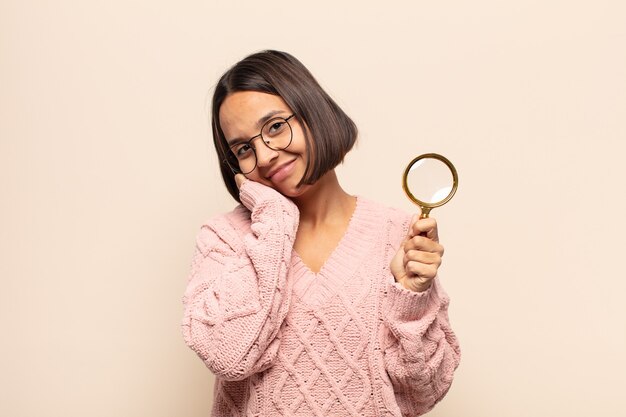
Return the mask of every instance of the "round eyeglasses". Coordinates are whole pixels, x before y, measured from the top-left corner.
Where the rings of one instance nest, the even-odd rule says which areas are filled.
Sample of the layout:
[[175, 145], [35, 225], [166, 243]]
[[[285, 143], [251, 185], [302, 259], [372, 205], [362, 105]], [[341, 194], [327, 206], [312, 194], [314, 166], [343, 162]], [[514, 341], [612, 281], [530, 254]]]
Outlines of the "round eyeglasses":
[[240, 141], [231, 145], [226, 155], [226, 161], [234, 173], [248, 174], [256, 168], [257, 162], [256, 150], [251, 142], [260, 137], [265, 146], [273, 150], [284, 150], [291, 144], [293, 133], [289, 120], [295, 116], [295, 113], [285, 118], [281, 117], [273, 118], [264, 123], [259, 134], [246, 141]]

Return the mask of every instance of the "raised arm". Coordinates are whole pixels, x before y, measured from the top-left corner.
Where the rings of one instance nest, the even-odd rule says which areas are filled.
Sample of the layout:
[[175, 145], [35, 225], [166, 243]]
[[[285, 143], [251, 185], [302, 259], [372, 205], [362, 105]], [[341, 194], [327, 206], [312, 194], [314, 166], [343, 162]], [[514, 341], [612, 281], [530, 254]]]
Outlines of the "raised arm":
[[279, 342], [279, 330], [288, 310], [291, 292], [286, 283], [288, 269], [299, 220], [299, 212], [292, 202], [271, 188], [251, 181], [246, 181], [240, 189], [240, 199], [248, 211], [241, 207], [229, 216], [219, 217], [202, 226], [198, 234], [188, 284], [183, 298], [184, 312], [182, 327], [184, 340], [200, 357], [212, 372], [225, 380], [240, 380], [269, 367], [276, 356]]
[[442, 287], [437, 275], [444, 249], [439, 243], [436, 221], [432, 218], [419, 220], [419, 213], [410, 220], [406, 215], [396, 217], [389, 230], [390, 242], [399, 246], [389, 265], [393, 276], [386, 285], [383, 313], [385, 327], [383, 347], [386, 369], [392, 383], [398, 404], [404, 416], [416, 416], [428, 412], [448, 391], [460, 359], [460, 349], [458, 341], [450, 326], [448, 315], [449, 298]]

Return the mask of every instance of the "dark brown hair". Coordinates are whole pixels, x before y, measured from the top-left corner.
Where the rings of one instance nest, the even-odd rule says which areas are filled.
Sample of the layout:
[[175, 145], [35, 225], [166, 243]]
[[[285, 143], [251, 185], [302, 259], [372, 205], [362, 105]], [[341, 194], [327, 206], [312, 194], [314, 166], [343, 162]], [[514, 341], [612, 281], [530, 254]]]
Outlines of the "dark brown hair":
[[248, 56], [237, 63], [222, 75], [215, 88], [212, 103], [212, 125], [214, 144], [219, 160], [221, 173], [227, 189], [234, 199], [240, 202], [238, 189], [234, 180], [234, 175], [226, 161], [227, 143], [220, 125], [219, 118], [220, 107], [228, 95], [240, 91], [256, 91], [280, 96], [294, 113], [303, 127], [308, 162], [303, 176], [298, 185], [314, 183], [322, 176], [342, 162], [345, 155], [354, 145], [358, 132], [355, 124], [321, 87], [305, 66], [293, 56], [285, 52], [266, 50]]

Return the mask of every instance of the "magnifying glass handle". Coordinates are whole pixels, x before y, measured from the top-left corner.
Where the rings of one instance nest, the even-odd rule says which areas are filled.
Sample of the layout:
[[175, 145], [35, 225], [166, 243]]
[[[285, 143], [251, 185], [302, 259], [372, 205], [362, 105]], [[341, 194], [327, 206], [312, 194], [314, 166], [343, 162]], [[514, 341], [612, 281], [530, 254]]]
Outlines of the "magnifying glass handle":
[[[420, 206], [422, 213], [421, 211], [420, 219], [424, 219], [429, 217], [429, 214], [432, 208]], [[424, 237], [426, 237], [427, 236], [427, 232], [422, 232], [418, 235]]]

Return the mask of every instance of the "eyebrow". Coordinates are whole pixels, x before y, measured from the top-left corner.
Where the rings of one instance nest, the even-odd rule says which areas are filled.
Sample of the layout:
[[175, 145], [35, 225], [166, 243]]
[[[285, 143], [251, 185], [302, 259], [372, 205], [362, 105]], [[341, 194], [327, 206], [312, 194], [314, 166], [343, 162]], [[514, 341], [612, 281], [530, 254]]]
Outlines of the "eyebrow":
[[[281, 113], [285, 113], [288, 111], [282, 110], [272, 110], [266, 114], [259, 119], [258, 120], [255, 125], [257, 129], [260, 129], [262, 126], [264, 124], [273, 117]], [[247, 142], [250, 138], [237, 137], [232, 139], [228, 140], [227, 141], [228, 146], [232, 146], [234, 144], [242, 142]]]

